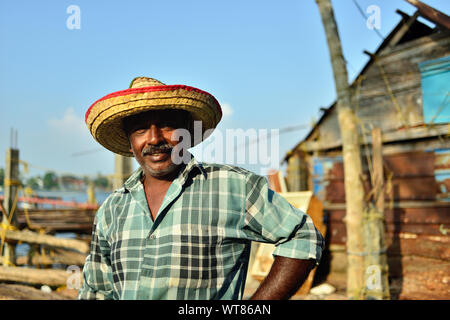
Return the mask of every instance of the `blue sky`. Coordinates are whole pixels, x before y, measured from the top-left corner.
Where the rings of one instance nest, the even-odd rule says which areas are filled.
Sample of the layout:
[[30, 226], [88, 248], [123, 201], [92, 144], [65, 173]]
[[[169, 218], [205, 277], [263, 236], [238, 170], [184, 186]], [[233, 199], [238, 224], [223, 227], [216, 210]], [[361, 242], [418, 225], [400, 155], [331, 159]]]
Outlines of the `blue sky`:
[[[212, 93], [226, 109], [225, 116], [218, 126], [220, 130], [239, 128], [272, 129], [309, 124], [320, 117], [319, 107], [328, 107], [336, 97], [325, 36], [315, 0], [257, 1], [214, 1], [208, 0], [174, 1], [98, 1], [90, 0], [54, 1], [8, 1], [0, 0], [0, 167], [4, 167], [5, 151], [9, 145], [10, 127], [17, 129], [20, 157], [33, 165], [30, 174], [43, 174], [48, 167], [58, 172], [82, 174], [112, 173], [114, 167], [113, 154], [104, 149], [93, 140], [84, 124], [84, 115], [89, 106], [97, 99], [111, 92], [128, 88], [130, 81], [136, 76], [151, 76], [167, 84], [187, 84]], [[351, 81], [368, 59], [363, 50], [374, 51], [382, 41], [377, 34], [366, 27], [366, 22], [359, 12], [352, 0], [334, 0], [333, 4]], [[381, 8], [381, 34], [385, 37], [400, 20], [395, 8], [412, 14], [416, 9], [403, 0], [356, 0], [363, 10], [373, 4]], [[307, 134], [309, 128], [280, 136], [280, 159]], [[81, 11], [80, 29], [68, 30], [66, 22], [70, 15], [66, 11], [70, 5], [77, 5]], [[450, 1], [424, 0], [430, 5], [448, 14], [450, 10]], [[81, 156], [72, 154], [86, 150], [100, 150]], [[256, 172], [258, 167], [246, 166]]]

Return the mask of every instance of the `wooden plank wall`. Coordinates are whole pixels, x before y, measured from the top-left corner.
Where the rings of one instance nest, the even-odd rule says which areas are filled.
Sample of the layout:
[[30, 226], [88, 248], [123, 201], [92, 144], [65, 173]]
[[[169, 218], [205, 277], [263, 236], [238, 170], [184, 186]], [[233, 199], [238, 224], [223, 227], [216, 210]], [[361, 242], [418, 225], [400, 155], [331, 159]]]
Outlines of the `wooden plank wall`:
[[[422, 298], [420, 299], [450, 298], [449, 286], [450, 278], [450, 203], [449, 190], [450, 149], [427, 152], [423, 151], [406, 152], [384, 156], [385, 175], [393, 174], [386, 192], [386, 238], [389, 261], [389, 271], [392, 283], [393, 297], [405, 299]], [[346, 259], [345, 254], [346, 232], [344, 219], [345, 215], [345, 198], [343, 164], [341, 157], [327, 158], [329, 171], [323, 172], [325, 178], [316, 180], [324, 186], [321, 193], [328, 225], [327, 243], [332, 252], [330, 272], [345, 272]], [[367, 179], [365, 186], [367, 193], [371, 190], [369, 179]]]
[[[382, 51], [377, 59], [382, 67], [382, 70], [377, 63], [373, 63], [364, 73], [358, 95], [357, 81], [352, 88], [354, 94], [352, 101], [356, 109], [356, 115], [362, 124], [371, 124], [381, 128], [383, 133], [395, 130], [404, 126], [406, 121], [407, 126], [415, 126], [423, 124], [421, 76], [417, 63], [450, 55], [450, 32], [442, 34], [438, 33], [402, 44], [391, 49]], [[333, 108], [307, 141], [317, 141], [322, 150], [336, 145], [340, 140], [340, 132], [337, 117], [336, 108]], [[384, 73], [395, 98], [396, 104], [390, 95], [383, 77]], [[397, 112], [398, 107], [402, 112]]]

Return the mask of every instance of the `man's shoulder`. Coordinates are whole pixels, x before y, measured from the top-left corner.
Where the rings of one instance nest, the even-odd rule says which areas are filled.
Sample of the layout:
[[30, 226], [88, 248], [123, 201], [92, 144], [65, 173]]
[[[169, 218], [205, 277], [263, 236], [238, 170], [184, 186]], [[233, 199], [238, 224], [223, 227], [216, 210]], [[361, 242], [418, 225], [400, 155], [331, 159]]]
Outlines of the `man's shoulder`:
[[119, 188], [112, 191], [111, 192], [102, 203], [100, 206], [98, 211], [105, 211], [105, 209], [115, 208], [116, 207], [128, 199], [129, 199], [129, 194], [128, 190], [124, 187], [123, 186]]
[[232, 165], [202, 162], [201, 165], [207, 174], [213, 177], [222, 178], [230, 177], [231, 178], [240, 178], [245, 180], [252, 179], [258, 179], [263, 177], [251, 171], [241, 167]]

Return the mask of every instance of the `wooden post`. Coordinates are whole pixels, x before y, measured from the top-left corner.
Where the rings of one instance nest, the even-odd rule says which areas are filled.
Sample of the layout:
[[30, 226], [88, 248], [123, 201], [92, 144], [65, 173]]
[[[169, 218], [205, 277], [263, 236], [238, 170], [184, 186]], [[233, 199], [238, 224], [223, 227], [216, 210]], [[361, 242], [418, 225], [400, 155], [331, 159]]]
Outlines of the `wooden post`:
[[383, 167], [382, 146], [382, 138], [380, 128], [374, 128], [372, 131], [372, 157], [373, 167], [372, 184], [375, 207], [368, 208], [364, 225], [365, 245], [365, 271], [365, 291], [364, 296], [368, 299], [390, 299], [388, 277], [388, 268], [385, 235], [385, 224], [384, 209], [385, 205], [384, 194]]
[[[6, 151], [6, 160], [4, 184], [4, 202], [3, 206], [8, 217], [3, 216], [2, 225], [5, 228], [12, 228], [17, 227], [17, 202], [19, 183], [19, 149], [8, 148]], [[15, 245], [14, 245], [5, 241], [2, 256], [2, 264], [5, 266], [15, 264]], [[0, 229], [1, 232], [5, 231]]]
[[375, 191], [374, 197], [375, 201], [375, 206], [379, 212], [384, 213], [385, 202], [384, 191], [384, 176], [383, 167], [382, 144], [382, 137], [380, 128], [373, 128], [372, 131], [372, 154], [373, 170], [372, 185]]
[[288, 173], [287, 178], [288, 176], [288, 187], [289, 191], [301, 191], [301, 174], [300, 159], [298, 155], [297, 154], [293, 154], [288, 160], [288, 167], [287, 169]]
[[349, 86], [345, 60], [342, 51], [341, 44], [332, 6], [330, 0], [315, 0], [318, 6], [325, 31], [332, 65], [337, 95], [337, 107], [338, 119], [342, 141], [344, 165], [344, 175], [346, 206], [346, 215], [345, 219], [347, 234], [347, 259], [348, 263], [347, 272], [347, 296], [352, 299], [361, 299], [364, 288], [364, 251], [362, 227], [362, 216], [364, 205], [364, 191], [361, 179], [362, 175], [362, 166], [360, 154], [360, 149], [359, 136], [354, 111], [351, 105], [351, 94]]
[[116, 154], [115, 155], [115, 171], [113, 183], [113, 191], [122, 187], [124, 182], [125, 182], [132, 173], [132, 158], [123, 156]]

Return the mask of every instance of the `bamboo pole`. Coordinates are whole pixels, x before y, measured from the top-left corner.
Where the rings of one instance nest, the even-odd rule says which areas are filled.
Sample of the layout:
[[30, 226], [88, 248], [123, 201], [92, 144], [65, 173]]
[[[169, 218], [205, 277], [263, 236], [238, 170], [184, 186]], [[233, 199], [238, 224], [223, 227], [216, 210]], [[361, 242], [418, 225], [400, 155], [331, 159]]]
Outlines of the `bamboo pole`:
[[[73, 276], [73, 273], [62, 270], [50, 269], [17, 268], [15, 267], [4, 267], [0, 266], [0, 281], [10, 281], [23, 283], [36, 284], [46, 285], [51, 286], [61, 286], [66, 285], [69, 277]], [[81, 272], [76, 276], [79, 276], [81, 282]]]
[[[31, 265], [51, 265], [55, 264], [72, 265], [83, 266], [85, 262], [87, 255], [81, 253], [59, 249], [52, 251], [47, 255], [43, 255], [36, 252], [31, 257], [25, 256], [21, 256], [17, 257], [16, 262], [16, 266]], [[30, 261], [28, 261], [30, 257]]]
[[389, 299], [390, 297], [388, 277], [389, 273], [386, 248], [385, 231], [385, 218], [384, 213], [385, 203], [383, 173], [382, 142], [381, 129], [375, 127], [372, 131], [372, 158], [373, 168], [372, 183], [375, 208], [367, 210], [366, 220], [364, 224], [365, 236], [365, 245], [367, 254], [365, 257], [365, 263], [366, 277], [365, 296], [369, 299]]
[[123, 184], [128, 178], [132, 173], [132, 158], [123, 156], [116, 154], [115, 157], [115, 171], [113, 183], [113, 190], [121, 188]]
[[375, 201], [375, 205], [378, 210], [383, 213], [385, 204], [384, 187], [384, 174], [383, 167], [382, 144], [382, 139], [381, 132], [380, 128], [373, 128], [372, 131], [372, 154], [373, 170], [372, 185], [375, 191], [374, 197]]
[[318, 6], [325, 31], [329, 50], [337, 94], [337, 105], [338, 119], [341, 135], [343, 149], [345, 194], [346, 198], [346, 215], [345, 219], [347, 231], [347, 259], [348, 263], [347, 276], [347, 296], [352, 299], [361, 299], [364, 286], [364, 269], [363, 248], [362, 221], [362, 214], [364, 206], [364, 191], [361, 179], [362, 175], [362, 166], [361, 162], [359, 138], [355, 116], [351, 103], [351, 94], [348, 83], [348, 78], [345, 60], [342, 52], [340, 39], [332, 7], [330, 0], [315, 0]]
[[59, 238], [49, 235], [40, 234], [27, 230], [22, 231], [10, 230], [5, 230], [5, 238], [9, 240], [21, 241], [26, 243], [39, 244], [48, 246], [52, 247], [70, 249], [78, 251], [82, 253], [89, 253], [89, 245], [85, 242], [80, 240]]

